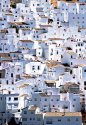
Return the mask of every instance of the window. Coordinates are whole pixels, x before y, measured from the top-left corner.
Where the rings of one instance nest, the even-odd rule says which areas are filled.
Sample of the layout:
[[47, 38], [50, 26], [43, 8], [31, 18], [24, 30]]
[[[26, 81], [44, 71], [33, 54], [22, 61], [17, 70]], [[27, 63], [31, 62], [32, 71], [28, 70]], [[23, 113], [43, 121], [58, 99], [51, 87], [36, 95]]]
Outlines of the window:
[[47, 101], [47, 98], [45, 98], [45, 101]]
[[29, 119], [32, 120], [32, 118]]
[[76, 121], [78, 121], [78, 118], [76, 118]]
[[18, 100], [17, 96], [16, 98], [15, 96], [14, 100]]
[[35, 68], [36, 67], [32, 66], [32, 70], [35, 70]]
[[6, 82], [8, 85], [8, 80]]
[[31, 111], [31, 114], [33, 114], [33, 111]]
[[55, 107], [55, 105], [52, 106]]
[[77, 50], [76, 48], [76, 52], [77, 54]]
[[84, 90], [86, 90], [86, 87], [84, 87]]
[[48, 120], [50, 121], [46, 121], [46, 124], [53, 124], [52, 120]]
[[37, 121], [41, 121], [41, 118], [37, 118]]
[[13, 73], [11, 73], [11, 77], [13, 77]]
[[40, 70], [40, 66], [38, 66], [38, 70]]
[[72, 61], [71, 64], [72, 66]]
[[9, 97], [9, 102], [11, 99], [11, 97]]
[[75, 17], [72, 18], [75, 19]]
[[80, 46], [80, 44], [77, 45]]
[[59, 101], [59, 99], [56, 100]]
[[82, 46], [83, 46], [82, 42], [81, 45]]
[[23, 121], [27, 121], [27, 118], [23, 118]]
[[84, 85], [86, 85], [86, 81], [84, 81]]
[[34, 98], [34, 101], [37, 101], [37, 98]]
[[24, 114], [27, 114], [27, 111], [24, 111]]
[[0, 79], [1, 77], [1, 72], [0, 74]]
[[70, 118], [68, 118], [67, 121], [70, 121]]
[[75, 107], [75, 105], [72, 106]]
[[53, 101], [53, 99], [50, 100]]
[[76, 101], [76, 99], [74, 99], [72, 100]]
[[58, 121], [61, 121], [61, 118], [58, 118]]
[[12, 79], [12, 84], [14, 84], [14, 81]]
[[78, 50], [81, 51], [81, 49]]
[[83, 71], [86, 72], [86, 69]]
[[35, 118], [32, 119], [35, 120]]

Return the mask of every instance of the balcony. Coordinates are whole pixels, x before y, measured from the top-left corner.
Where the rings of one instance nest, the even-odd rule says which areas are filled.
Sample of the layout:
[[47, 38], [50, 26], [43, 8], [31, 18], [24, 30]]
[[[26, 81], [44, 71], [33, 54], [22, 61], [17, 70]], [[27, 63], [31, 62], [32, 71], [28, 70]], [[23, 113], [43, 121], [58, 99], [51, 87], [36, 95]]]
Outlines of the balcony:
[[8, 107], [7, 105], [7, 110], [17, 110], [19, 107], [18, 106], [10, 105]]
[[13, 104], [18, 103], [20, 102], [17, 100], [7, 100], [7, 103], [15, 103]]

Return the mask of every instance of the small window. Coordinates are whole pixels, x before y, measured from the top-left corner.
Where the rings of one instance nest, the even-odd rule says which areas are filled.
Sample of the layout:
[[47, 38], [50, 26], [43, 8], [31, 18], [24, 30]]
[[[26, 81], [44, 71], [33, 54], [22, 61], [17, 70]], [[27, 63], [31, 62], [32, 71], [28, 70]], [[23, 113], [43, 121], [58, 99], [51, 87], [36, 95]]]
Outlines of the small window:
[[68, 118], [67, 121], [70, 121], [70, 118]]
[[37, 98], [34, 98], [34, 101], [37, 101]]
[[58, 118], [58, 121], [61, 121], [61, 118]]
[[11, 73], [11, 77], [13, 77], [13, 73]]
[[35, 68], [36, 67], [32, 66], [32, 70], [35, 70]]
[[76, 101], [76, 99], [74, 99], [72, 100]]
[[17, 96], [16, 98], [15, 96], [14, 100], [18, 100]]
[[50, 100], [53, 101], [53, 99]]
[[37, 118], [37, 121], [41, 121], [41, 118]]
[[32, 120], [32, 118], [29, 119]]
[[82, 46], [83, 46], [82, 42], [81, 45]]
[[6, 82], [8, 85], [8, 80]]
[[31, 111], [31, 114], [33, 114], [33, 111]]
[[71, 66], [73, 64], [71, 61]]
[[78, 121], [78, 118], [76, 118], [76, 121]]
[[86, 70], [83, 71], [86, 72]]
[[9, 102], [11, 99], [11, 97], [9, 97]]
[[86, 81], [84, 81], [84, 85], [86, 85]]
[[27, 111], [24, 111], [24, 114], [27, 114]]
[[47, 98], [45, 98], [45, 101], [47, 101]]
[[27, 118], [23, 118], [23, 121], [27, 121]]
[[38, 66], [38, 70], [40, 70], [40, 66]]

